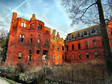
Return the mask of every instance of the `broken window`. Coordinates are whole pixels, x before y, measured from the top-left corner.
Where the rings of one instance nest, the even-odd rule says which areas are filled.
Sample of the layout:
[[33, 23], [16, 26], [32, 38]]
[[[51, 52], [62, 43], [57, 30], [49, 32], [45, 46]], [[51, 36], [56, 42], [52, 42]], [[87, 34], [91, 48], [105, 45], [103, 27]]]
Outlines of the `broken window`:
[[21, 34], [19, 40], [20, 42], [24, 42], [24, 35]]
[[73, 53], [72, 55], [72, 59], [75, 59], [75, 55]]
[[96, 52], [94, 52], [95, 59], [96, 58], [98, 57], [98, 53]]
[[66, 47], [68, 52], [68, 45]]
[[81, 60], [81, 54], [79, 52], [79, 57]]
[[20, 51], [18, 54], [18, 59], [21, 59], [22, 53]]
[[56, 46], [52, 45], [53, 49], [54, 49], [54, 47]]
[[53, 59], [55, 59], [55, 54], [53, 52]]
[[48, 45], [48, 40], [45, 40], [45, 45]]
[[85, 30], [84, 35], [87, 35], [87, 32]]
[[64, 50], [64, 46], [62, 46], [62, 50]]
[[40, 50], [35, 51], [38, 53], [36, 54], [40, 54]]
[[32, 50], [30, 48], [29, 53], [30, 54], [32, 54]]
[[85, 43], [85, 47], [87, 50], [88, 46], [88, 43], [86, 41]]
[[31, 61], [32, 57], [32, 55], [29, 55], [28, 60]]
[[89, 59], [89, 53], [86, 53], [86, 58]]
[[72, 45], [72, 50], [74, 50], [74, 45]]
[[58, 59], [60, 59], [60, 55], [58, 53]]
[[81, 47], [79, 42], [78, 45], [78, 49], [82, 48]]
[[30, 38], [30, 43], [32, 43], [32, 38]]
[[40, 43], [40, 39], [38, 39], [37, 42]]
[[97, 41], [93, 40], [93, 47], [96, 47], [96, 42]]
[[59, 49], [59, 44], [58, 46], [58, 51]]

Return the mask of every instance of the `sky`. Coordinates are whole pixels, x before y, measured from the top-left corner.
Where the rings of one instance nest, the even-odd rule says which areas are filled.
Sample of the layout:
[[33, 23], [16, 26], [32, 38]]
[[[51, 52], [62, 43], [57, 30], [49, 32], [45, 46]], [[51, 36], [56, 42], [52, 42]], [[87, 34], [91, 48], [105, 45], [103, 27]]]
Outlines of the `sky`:
[[87, 27], [88, 26], [81, 23], [73, 26], [71, 26], [71, 21], [72, 23], [71, 19], [69, 19], [68, 15], [65, 9], [61, 4], [61, 0], [0, 0], [0, 29], [4, 28], [4, 29], [9, 31], [10, 30], [10, 26], [12, 15], [13, 12], [17, 12], [17, 17], [20, 17], [25, 19], [30, 20], [30, 19], [32, 16], [32, 14], [36, 14], [36, 19], [43, 21], [47, 27], [51, 28], [51, 30], [56, 29], [56, 31], [60, 33], [60, 36], [64, 38], [65, 40], [65, 38], [67, 35], [67, 34]]

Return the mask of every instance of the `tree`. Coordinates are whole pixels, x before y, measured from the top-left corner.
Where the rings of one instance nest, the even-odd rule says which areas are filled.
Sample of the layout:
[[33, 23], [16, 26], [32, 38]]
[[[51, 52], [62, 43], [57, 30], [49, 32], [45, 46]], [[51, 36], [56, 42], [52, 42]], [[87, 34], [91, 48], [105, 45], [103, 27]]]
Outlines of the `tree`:
[[105, 19], [110, 19], [110, 18], [112, 15], [112, 0], [102, 0], [102, 2], [101, 4], [101, 0], [63, 0], [63, 3], [62, 4], [66, 7], [67, 11], [70, 15], [69, 16], [72, 20], [72, 24], [70, 25], [73, 25], [77, 23], [82, 22], [86, 24], [93, 24], [100, 23], [101, 29], [102, 40], [103, 40], [104, 51], [106, 59], [108, 70], [112, 71], [112, 59], [110, 50], [109, 41], [108, 37], [107, 32], [105, 21]]

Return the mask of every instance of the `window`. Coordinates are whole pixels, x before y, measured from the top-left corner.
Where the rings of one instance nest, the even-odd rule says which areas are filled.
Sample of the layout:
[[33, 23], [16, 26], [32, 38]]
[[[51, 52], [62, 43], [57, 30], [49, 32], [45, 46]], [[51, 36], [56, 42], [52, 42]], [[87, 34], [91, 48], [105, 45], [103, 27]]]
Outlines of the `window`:
[[35, 51], [38, 53], [36, 54], [40, 54], [40, 50]]
[[62, 58], [64, 61], [64, 55], [63, 53]]
[[28, 60], [31, 61], [32, 55], [29, 55]]
[[72, 55], [72, 59], [75, 59], [75, 55], [73, 53]]
[[74, 39], [74, 35], [72, 35], [72, 39]]
[[84, 35], [87, 35], [87, 32], [85, 30]]
[[38, 23], [38, 29], [40, 25]]
[[32, 43], [32, 38], [30, 38], [30, 43]]
[[96, 58], [98, 57], [98, 53], [96, 52], [94, 52], [95, 59]]
[[72, 50], [74, 50], [74, 45], [72, 45]]
[[96, 47], [96, 42], [97, 41], [93, 40], [93, 47]]
[[86, 53], [86, 58], [89, 59], [89, 53]]
[[68, 52], [68, 45], [66, 47]]
[[87, 50], [88, 46], [88, 43], [86, 41], [85, 43], [85, 47]]
[[26, 23], [24, 23], [24, 27], [26, 27]]
[[32, 28], [34, 28], [34, 24], [32, 24]]
[[60, 55], [58, 53], [58, 59], [60, 59]]
[[46, 39], [45, 41], [45, 45], [48, 45], [48, 41]]
[[64, 50], [64, 46], [62, 46], [62, 50]]
[[18, 59], [21, 59], [22, 53], [20, 51], [18, 54]]
[[58, 51], [59, 49], [59, 44], [58, 46]]
[[56, 46], [52, 45], [53, 49], [54, 49], [54, 47]]
[[32, 50], [30, 48], [29, 53], [30, 54], [32, 54]]
[[82, 48], [81, 47], [79, 42], [78, 45], [78, 49]]
[[40, 39], [38, 39], [37, 42], [40, 43]]
[[24, 42], [24, 35], [21, 34], [19, 40], [20, 42]]
[[53, 52], [53, 59], [55, 59], [55, 54]]
[[68, 54], [66, 55], [66, 59], [69, 59]]
[[80, 33], [78, 33], [77, 37], [80, 37]]
[[21, 26], [23, 26], [23, 22], [21, 22]]
[[81, 54], [79, 52], [79, 57], [81, 60]]
[[95, 29], [92, 29], [92, 33], [95, 33]]
[[112, 35], [112, 30], [111, 32], [111, 37]]

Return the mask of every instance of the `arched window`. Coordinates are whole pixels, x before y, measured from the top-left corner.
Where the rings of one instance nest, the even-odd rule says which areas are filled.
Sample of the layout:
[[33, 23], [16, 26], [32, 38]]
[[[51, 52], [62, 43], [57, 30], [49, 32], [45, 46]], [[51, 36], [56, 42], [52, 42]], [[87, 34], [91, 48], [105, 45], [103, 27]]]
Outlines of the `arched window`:
[[38, 53], [36, 54], [40, 54], [40, 50], [35, 51]]
[[33, 40], [31, 39], [33, 38], [30, 38], [30, 42], [31, 44]]
[[24, 42], [24, 35], [21, 34], [19, 40], [20, 42]]
[[37, 42], [40, 43], [40, 39], [38, 39]]
[[89, 59], [89, 53], [87, 51], [86, 56], [86, 58]]
[[75, 59], [75, 55], [73, 53], [72, 55], [72, 59]]
[[96, 59], [98, 56], [98, 54], [95, 50], [94, 55]]
[[18, 59], [21, 59], [22, 53], [20, 51], [18, 54]]
[[30, 48], [29, 53], [30, 54], [32, 54], [32, 50]]

